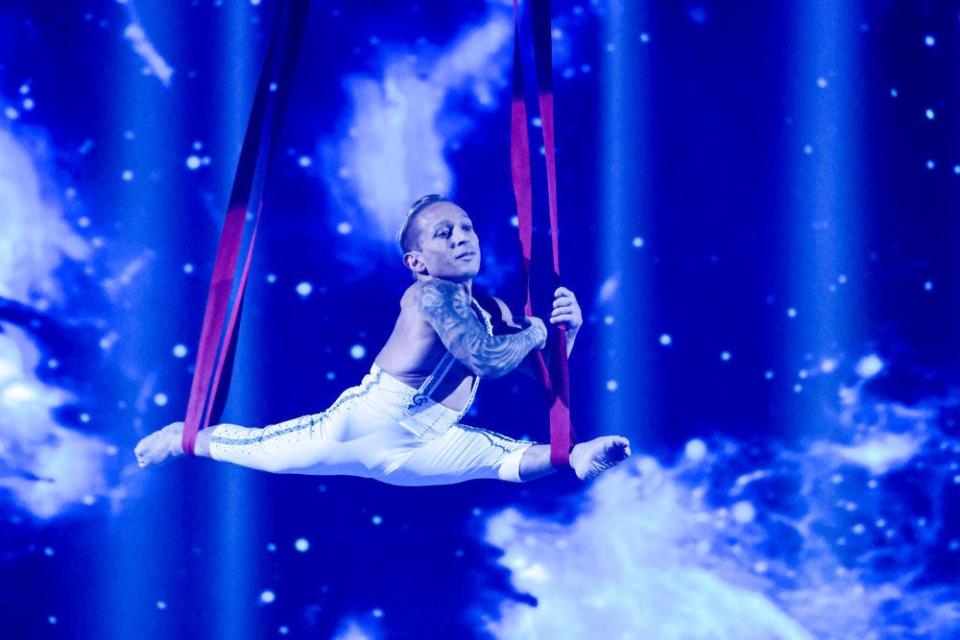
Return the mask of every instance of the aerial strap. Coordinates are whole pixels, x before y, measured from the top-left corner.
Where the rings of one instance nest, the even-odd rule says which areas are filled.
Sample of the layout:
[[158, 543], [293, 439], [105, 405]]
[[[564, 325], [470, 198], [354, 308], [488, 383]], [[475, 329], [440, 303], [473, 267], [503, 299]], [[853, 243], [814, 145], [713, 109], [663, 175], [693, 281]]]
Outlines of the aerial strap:
[[[514, 0], [515, 27], [511, 111], [511, 169], [518, 216], [518, 221], [526, 294], [525, 315], [533, 316], [531, 277], [533, 224], [533, 194], [528, 120], [526, 107], [521, 29], [523, 23], [519, 0]], [[552, 78], [551, 8], [549, 0], [529, 0], [532, 45], [547, 178], [547, 196], [551, 231], [554, 286], [559, 285], [560, 279], [554, 129], [554, 112]], [[575, 436], [570, 418], [569, 399], [569, 380], [566, 329], [557, 325], [557, 340], [550, 341], [551, 356], [549, 365], [539, 350], [536, 356], [549, 407], [551, 462], [555, 466], [567, 466]]]
[[[218, 249], [207, 300], [182, 438], [183, 450], [193, 456], [198, 432], [217, 418], [227, 390], [219, 385], [225, 366], [229, 374], [241, 308], [263, 202], [263, 186], [276, 140], [306, 23], [310, 0], [284, 0], [280, 4], [261, 72], [243, 143]], [[246, 245], [244, 260], [238, 264], [245, 239]]]

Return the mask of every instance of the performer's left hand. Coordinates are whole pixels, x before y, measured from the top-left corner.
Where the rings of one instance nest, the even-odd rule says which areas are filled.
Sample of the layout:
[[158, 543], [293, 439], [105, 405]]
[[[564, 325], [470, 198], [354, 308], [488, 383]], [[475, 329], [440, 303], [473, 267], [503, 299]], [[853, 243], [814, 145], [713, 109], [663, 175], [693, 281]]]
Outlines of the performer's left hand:
[[558, 287], [554, 293], [555, 297], [553, 303], [553, 307], [550, 318], [550, 324], [563, 324], [568, 332], [568, 336], [572, 336], [576, 334], [583, 323], [581, 308], [573, 292], [565, 287]]

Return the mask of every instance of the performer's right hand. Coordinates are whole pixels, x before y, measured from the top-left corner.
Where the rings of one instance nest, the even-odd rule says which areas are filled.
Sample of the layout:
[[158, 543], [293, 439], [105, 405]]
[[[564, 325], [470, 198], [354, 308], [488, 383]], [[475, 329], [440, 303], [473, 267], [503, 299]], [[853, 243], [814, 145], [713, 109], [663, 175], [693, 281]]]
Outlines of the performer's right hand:
[[537, 349], [541, 350], [545, 347], [547, 338], [547, 331], [544, 322], [536, 317], [531, 317], [527, 316], [525, 319], [528, 327], [533, 329], [533, 333], [537, 338]]

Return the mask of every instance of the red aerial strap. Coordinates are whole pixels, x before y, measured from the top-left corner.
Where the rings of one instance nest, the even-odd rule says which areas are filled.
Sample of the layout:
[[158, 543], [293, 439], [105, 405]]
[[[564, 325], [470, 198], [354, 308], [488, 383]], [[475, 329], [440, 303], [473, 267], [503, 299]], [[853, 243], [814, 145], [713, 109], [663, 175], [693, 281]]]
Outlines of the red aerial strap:
[[[220, 388], [221, 375], [231, 355], [262, 207], [263, 186], [296, 63], [298, 49], [303, 36], [310, 0], [287, 0], [281, 3], [268, 47], [246, 131], [219, 244], [206, 306], [182, 439], [183, 450], [193, 456], [198, 431], [210, 424], [226, 390]], [[245, 235], [248, 239], [244, 260], [238, 274], [238, 261]]]
[[[511, 113], [511, 166], [522, 254], [526, 294], [525, 315], [533, 316], [530, 281], [532, 252], [533, 204], [531, 163], [521, 44], [521, 25], [519, 0], [514, 0], [515, 29]], [[556, 284], [560, 279], [554, 131], [554, 117], [552, 79], [551, 13], [549, 0], [529, 0], [538, 98], [545, 155], [549, 213], [551, 230], [553, 268]], [[552, 351], [549, 368], [542, 352], [535, 353], [549, 404], [551, 463], [556, 466], [569, 465], [569, 453], [575, 438], [570, 418], [569, 401], [569, 375], [567, 357], [566, 328], [558, 325], [557, 339], [549, 344]]]

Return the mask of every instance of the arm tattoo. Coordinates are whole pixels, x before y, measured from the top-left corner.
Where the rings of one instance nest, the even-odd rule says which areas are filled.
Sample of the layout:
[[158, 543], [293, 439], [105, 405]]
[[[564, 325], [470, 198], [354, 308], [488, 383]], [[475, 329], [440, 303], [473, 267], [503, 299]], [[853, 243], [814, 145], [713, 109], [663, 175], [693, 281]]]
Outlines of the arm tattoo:
[[460, 361], [481, 377], [499, 377], [514, 369], [532, 349], [536, 348], [545, 337], [542, 326], [530, 326], [515, 334], [490, 336], [485, 327], [472, 311], [467, 293], [458, 285], [444, 281], [429, 281], [420, 289], [417, 302], [427, 321], [436, 331], [445, 347]]

